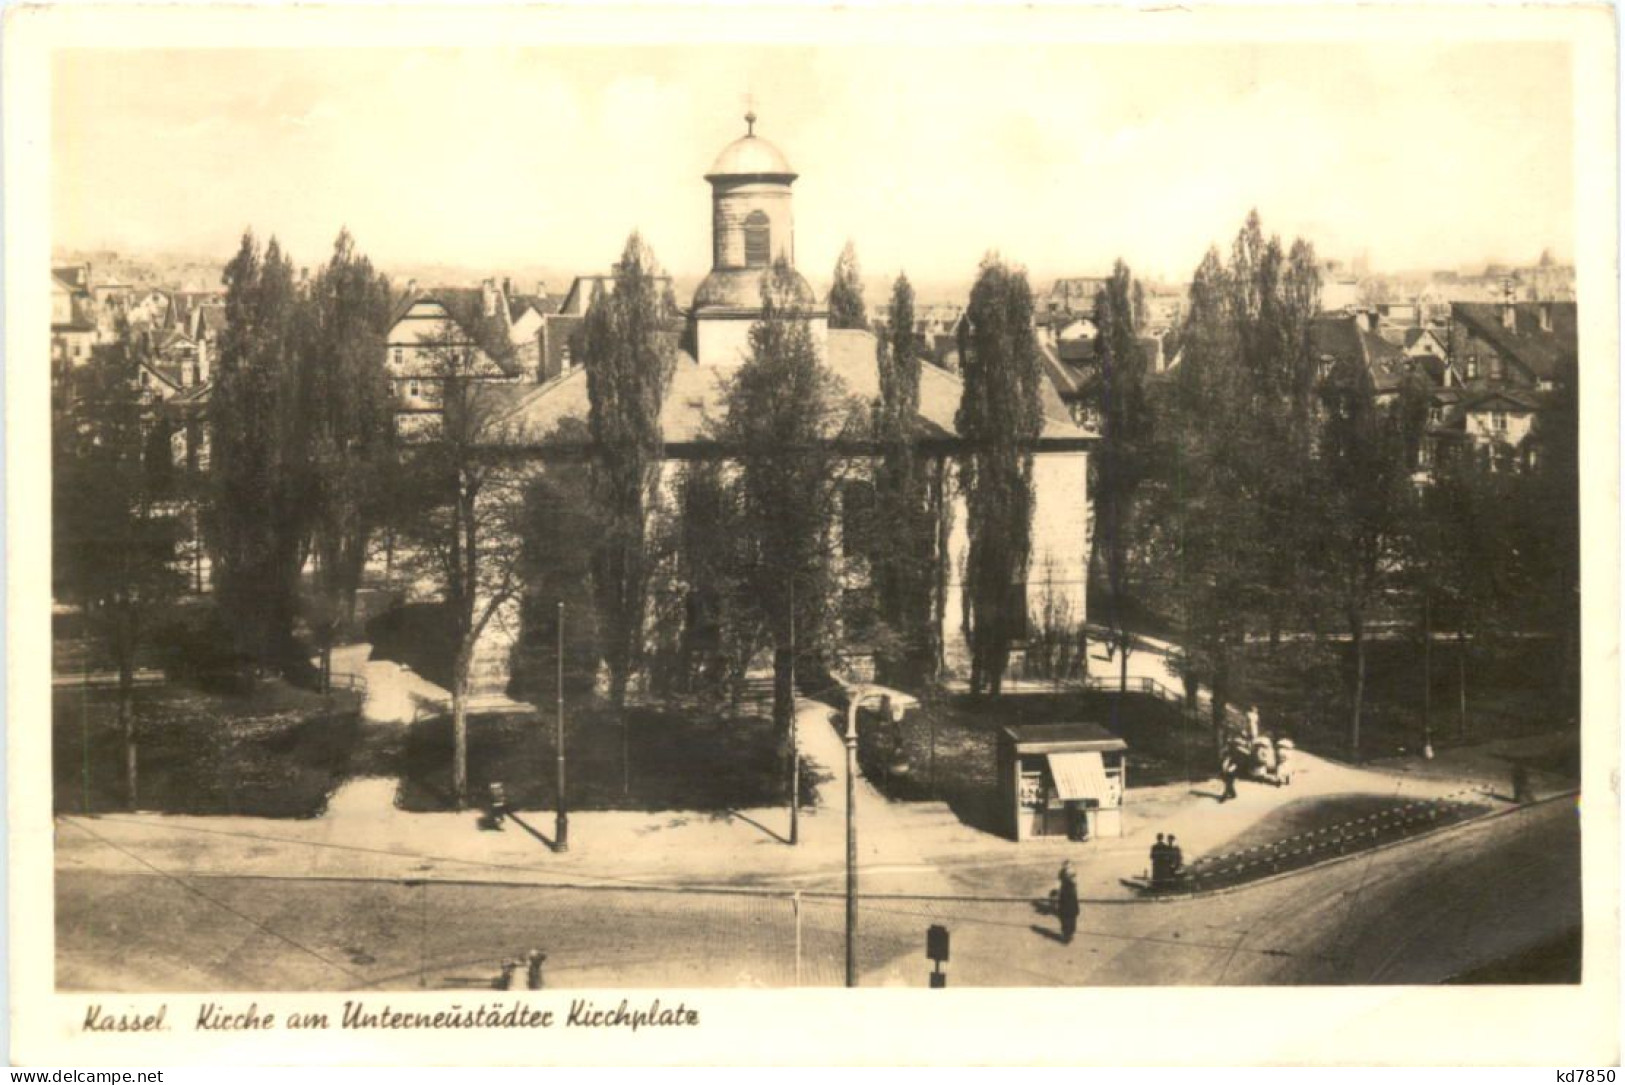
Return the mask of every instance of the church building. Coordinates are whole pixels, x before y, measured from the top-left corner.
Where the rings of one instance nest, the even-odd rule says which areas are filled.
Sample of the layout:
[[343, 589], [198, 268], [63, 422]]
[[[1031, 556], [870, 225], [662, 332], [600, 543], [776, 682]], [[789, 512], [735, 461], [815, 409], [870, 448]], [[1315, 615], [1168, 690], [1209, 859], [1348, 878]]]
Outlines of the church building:
[[[723, 415], [726, 384], [749, 355], [749, 331], [762, 314], [762, 283], [778, 258], [795, 267], [795, 229], [792, 188], [797, 176], [783, 152], [755, 131], [756, 117], [747, 113], [745, 134], [724, 148], [704, 177], [711, 189], [712, 245], [710, 272], [697, 289], [686, 315], [687, 328], [662, 409], [666, 479], [673, 483], [684, 462], [718, 453], [710, 426]], [[1075, 423], [1049, 383], [1044, 381], [1044, 427], [1035, 452], [1033, 544], [1026, 594], [1033, 632], [1046, 613], [1075, 625], [1085, 619], [1089, 521], [1087, 455], [1097, 437]], [[968, 662], [961, 582], [969, 545], [963, 496], [955, 483], [960, 447], [954, 421], [963, 390], [956, 375], [921, 360], [919, 415], [923, 454], [945, 464], [952, 518], [942, 640], [948, 671], [963, 672]], [[500, 391], [511, 399], [496, 426], [508, 452], [527, 451], [543, 461], [562, 452], [556, 436], [562, 424], [587, 421], [589, 405], [585, 368], [578, 365], [539, 384], [510, 385]], [[797, 305], [808, 320], [822, 362], [835, 373], [848, 396], [865, 405], [880, 396], [876, 337], [866, 330], [829, 329], [827, 305], [802, 275], [795, 272]], [[488, 690], [505, 669], [500, 664], [518, 633], [518, 621], [492, 622], [475, 669]], [[868, 463], [853, 461], [853, 475], [867, 475]]]

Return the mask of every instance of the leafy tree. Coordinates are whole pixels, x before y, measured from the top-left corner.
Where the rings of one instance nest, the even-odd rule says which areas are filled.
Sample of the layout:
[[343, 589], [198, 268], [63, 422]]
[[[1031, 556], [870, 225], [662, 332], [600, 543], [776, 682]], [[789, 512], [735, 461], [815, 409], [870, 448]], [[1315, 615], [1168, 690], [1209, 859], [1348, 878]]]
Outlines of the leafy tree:
[[1251, 594], [1247, 557], [1255, 541], [1249, 512], [1244, 442], [1251, 406], [1248, 379], [1241, 365], [1236, 323], [1231, 319], [1229, 274], [1215, 249], [1210, 249], [1194, 275], [1182, 338], [1182, 358], [1170, 395], [1170, 424], [1157, 427], [1159, 482], [1153, 495], [1153, 518], [1158, 526], [1157, 550], [1175, 571], [1168, 589], [1169, 606], [1185, 635], [1184, 666], [1207, 679], [1211, 687], [1215, 745], [1221, 740], [1233, 660], [1246, 629], [1242, 604]]
[[615, 288], [594, 301], [585, 320], [584, 351], [589, 400], [589, 423], [594, 449], [592, 476], [595, 500], [604, 513], [603, 532], [594, 548], [593, 581], [613, 706], [622, 720], [623, 789], [629, 786], [629, 752], [626, 741], [624, 710], [628, 682], [644, 653], [651, 564], [649, 524], [657, 498], [663, 452], [661, 408], [675, 362], [675, 344], [665, 327], [666, 317], [654, 255], [635, 232], [628, 240], [614, 272]]
[[1145, 384], [1147, 361], [1140, 339], [1143, 323], [1143, 293], [1124, 261], [1118, 260], [1111, 277], [1096, 298], [1094, 321], [1099, 331], [1094, 345], [1101, 393], [1101, 444], [1094, 457], [1095, 553], [1104, 567], [1109, 593], [1108, 622], [1113, 631], [1120, 664], [1120, 689], [1126, 692], [1130, 638], [1123, 610], [1130, 591], [1130, 569], [1138, 526], [1137, 498], [1150, 468], [1152, 420]]
[[85, 369], [68, 377], [75, 382], [73, 413], [56, 418], [53, 435], [53, 560], [61, 597], [80, 607], [88, 634], [117, 670], [117, 721], [124, 740], [127, 800], [132, 810], [138, 803], [137, 730], [132, 701], [137, 654], [185, 581], [177, 556], [182, 526], [175, 505], [163, 500], [155, 456], [167, 456], [168, 448], [148, 440], [157, 421], [153, 409], [142, 401], [137, 384], [138, 353], [125, 328], [116, 342], [95, 348]]
[[212, 491], [205, 520], [218, 602], [237, 634], [239, 650], [263, 662], [286, 668], [302, 663], [292, 632], [298, 609], [298, 576], [304, 563], [311, 519], [311, 488], [304, 458], [309, 419], [301, 408], [298, 319], [293, 269], [273, 237], [262, 255], [251, 232], [244, 234], [237, 254], [225, 269], [225, 317], [216, 379], [210, 402]]
[[[514, 682], [526, 699], [543, 706], [559, 696], [558, 606], [565, 603], [564, 681], [566, 692], [591, 691], [602, 654], [592, 572], [595, 547], [603, 535], [604, 514], [595, 500], [590, 465], [579, 457], [547, 456], [522, 485], [523, 519], [518, 544], [522, 553], [520, 616], [520, 638], [513, 657]], [[585, 447], [590, 440], [585, 422], [566, 418], [543, 443]]]
[[735, 482], [738, 524], [745, 552], [742, 579], [749, 600], [774, 648], [774, 721], [788, 739], [790, 764], [794, 765], [794, 659], [827, 650], [833, 643], [839, 594], [832, 535], [843, 468], [840, 439], [851, 432], [852, 423], [839, 379], [821, 363], [804, 311], [798, 302], [796, 274], [781, 260], [764, 280], [762, 316], [750, 330], [750, 354], [727, 384], [718, 437], [737, 467]]
[[900, 275], [894, 285], [883, 335], [877, 341], [879, 392], [872, 419], [877, 454], [874, 471], [876, 497], [869, 538], [865, 540], [881, 625], [890, 634], [876, 639], [896, 646], [877, 655], [877, 672], [882, 681], [907, 684], [934, 678], [941, 658], [940, 623], [935, 620], [940, 589], [938, 572], [945, 569], [945, 545], [939, 523], [946, 512], [941, 476], [942, 464], [919, 453], [920, 351], [914, 316], [914, 291], [906, 276]]
[[330, 675], [331, 649], [340, 621], [353, 621], [356, 599], [371, 540], [386, 512], [388, 474], [392, 463], [392, 397], [383, 362], [392, 303], [388, 283], [356, 249], [348, 230], [339, 233], [329, 263], [318, 272], [308, 297], [301, 365], [302, 412], [308, 423], [309, 516], [311, 521], [316, 597], [311, 622], [321, 653], [321, 675], [324, 687]]
[[965, 445], [961, 468], [967, 508], [969, 542], [966, 573], [972, 692], [999, 695], [1012, 644], [1026, 626], [1025, 582], [1030, 555], [1033, 500], [1032, 449], [1042, 430], [1039, 354], [1032, 324], [1033, 299], [1025, 272], [990, 254], [982, 263], [958, 334], [964, 390], [955, 425]]
[[828, 298], [829, 314], [829, 327], [833, 329], [867, 329], [868, 323], [860, 271], [854, 245], [848, 240], [835, 266], [833, 284]]
[[752, 548], [743, 528], [736, 473], [720, 458], [710, 457], [686, 462], [678, 472], [674, 492], [676, 506], [667, 551], [674, 555], [674, 579], [682, 588], [671, 619], [676, 626], [673, 680], [679, 690], [736, 704], [741, 694], [750, 660], [765, 642], [761, 615], [751, 604], [747, 573]]
[[1386, 575], [1398, 564], [1405, 535], [1409, 475], [1399, 411], [1376, 402], [1369, 372], [1360, 359], [1343, 359], [1328, 375], [1323, 392], [1327, 413], [1321, 453], [1324, 511], [1322, 556], [1334, 598], [1346, 622], [1355, 655], [1355, 674], [1347, 741], [1351, 755], [1359, 755], [1366, 675], [1366, 631], [1370, 613], [1383, 589]]
[[488, 625], [523, 591], [526, 553], [514, 540], [522, 537], [527, 520], [525, 479], [494, 450], [507, 436], [504, 414], [508, 399], [480, 375], [490, 360], [457, 321], [449, 321], [425, 343], [429, 383], [439, 397], [440, 410], [431, 423], [413, 435], [401, 450], [402, 467], [395, 505], [396, 529], [405, 541], [402, 563], [415, 579], [436, 586], [442, 597], [455, 649], [452, 669], [453, 789], [459, 808], [467, 802], [467, 717], [475, 650]]

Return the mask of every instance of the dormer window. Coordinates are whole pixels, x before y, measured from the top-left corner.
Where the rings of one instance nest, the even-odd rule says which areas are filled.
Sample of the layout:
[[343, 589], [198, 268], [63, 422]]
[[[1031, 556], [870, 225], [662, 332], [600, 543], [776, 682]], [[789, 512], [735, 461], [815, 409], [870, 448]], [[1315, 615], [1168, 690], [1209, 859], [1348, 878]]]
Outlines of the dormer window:
[[762, 210], [755, 210], [744, 221], [745, 263], [751, 267], [765, 266], [771, 263], [771, 248], [770, 225], [768, 217]]

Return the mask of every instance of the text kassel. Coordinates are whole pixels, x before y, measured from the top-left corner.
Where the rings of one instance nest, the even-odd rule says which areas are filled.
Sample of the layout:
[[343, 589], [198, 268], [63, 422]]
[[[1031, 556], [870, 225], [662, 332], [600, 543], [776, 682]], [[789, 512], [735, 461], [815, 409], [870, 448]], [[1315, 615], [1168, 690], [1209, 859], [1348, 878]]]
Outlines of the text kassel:
[[568, 1027], [625, 1027], [634, 1031], [643, 1027], [697, 1026], [699, 1022], [699, 1013], [680, 1002], [674, 1007], [664, 1007], [657, 997], [644, 1009], [631, 1010], [630, 1001], [624, 999], [613, 1009], [598, 1008], [591, 1001], [583, 999], [573, 1000], [565, 1022]]

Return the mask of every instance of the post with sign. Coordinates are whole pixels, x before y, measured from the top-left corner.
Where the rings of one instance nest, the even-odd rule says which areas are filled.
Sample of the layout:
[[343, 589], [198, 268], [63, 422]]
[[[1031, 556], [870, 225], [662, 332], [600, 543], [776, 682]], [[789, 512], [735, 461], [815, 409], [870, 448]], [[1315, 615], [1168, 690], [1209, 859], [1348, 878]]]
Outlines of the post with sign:
[[927, 957], [934, 962], [933, 971], [930, 976], [930, 987], [934, 989], [945, 988], [947, 977], [940, 967], [949, 960], [949, 950], [950, 940], [948, 928], [941, 925], [931, 925], [927, 932]]

